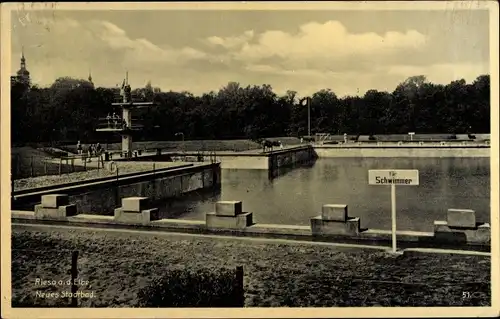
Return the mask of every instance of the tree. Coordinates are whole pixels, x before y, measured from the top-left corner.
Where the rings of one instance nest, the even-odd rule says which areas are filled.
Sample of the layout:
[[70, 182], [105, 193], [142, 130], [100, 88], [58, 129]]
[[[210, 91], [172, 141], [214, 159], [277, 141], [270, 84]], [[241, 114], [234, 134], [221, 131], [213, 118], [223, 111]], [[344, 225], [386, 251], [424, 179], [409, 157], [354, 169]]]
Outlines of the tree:
[[[468, 84], [462, 79], [443, 85], [430, 83], [424, 76], [410, 77], [397, 86], [392, 93], [369, 90], [362, 96], [347, 96], [340, 99], [331, 89], [323, 89], [311, 95], [311, 123], [313, 132], [324, 132], [336, 134], [387, 134], [415, 132], [420, 133], [488, 133], [490, 129], [490, 75], [481, 75], [472, 83]], [[280, 97], [266, 84], [243, 87], [238, 82], [230, 82], [218, 91], [196, 96], [188, 92], [162, 92], [149, 82], [144, 87], [134, 90], [135, 98], [148, 101], [155, 101], [155, 105], [135, 114], [143, 118], [145, 127], [142, 137], [149, 140], [176, 139], [175, 133], [182, 131], [187, 139], [213, 139], [244, 138], [255, 139], [276, 136], [302, 136], [307, 134], [308, 108], [300, 104], [297, 92], [290, 90]], [[98, 118], [121, 110], [110, 105], [118, 98], [119, 88], [96, 88], [87, 80], [60, 77], [49, 88], [29, 87], [15, 81], [11, 82], [11, 123], [13, 144], [32, 142], [75, 142], [79, 139], [88, 140], [103, 138], [103, 133], [95, 133]]]

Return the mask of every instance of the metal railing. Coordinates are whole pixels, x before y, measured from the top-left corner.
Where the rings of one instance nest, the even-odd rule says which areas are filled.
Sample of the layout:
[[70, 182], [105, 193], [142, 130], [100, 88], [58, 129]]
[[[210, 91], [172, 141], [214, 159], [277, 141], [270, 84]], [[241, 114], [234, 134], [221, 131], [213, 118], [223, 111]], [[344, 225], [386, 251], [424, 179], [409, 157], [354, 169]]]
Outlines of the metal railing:
[[96, 155], [81, 154], [81, 155], [58, 157], [43, 157], [37, 156], [23, 157], [17, 156], [11, 157], [11, 164], [12, 180], [52, 175], [60, 175], [91, 170], [98, 170], [104, 168], [104, 159], [102, 154]]
[[145, 126], [144, 125], [140, 123], [136, 123], [141, 119], [132, 119], [132, 123], [133, 123], [130, 127], [126, 125], [125, 120], [119, 117], [117, 118], [111, 119], [103, 118], [99, 118], [97, 125], [97, 129], [108, 129], [121, 130], [130, 129], [134, 130], [141, 129]]

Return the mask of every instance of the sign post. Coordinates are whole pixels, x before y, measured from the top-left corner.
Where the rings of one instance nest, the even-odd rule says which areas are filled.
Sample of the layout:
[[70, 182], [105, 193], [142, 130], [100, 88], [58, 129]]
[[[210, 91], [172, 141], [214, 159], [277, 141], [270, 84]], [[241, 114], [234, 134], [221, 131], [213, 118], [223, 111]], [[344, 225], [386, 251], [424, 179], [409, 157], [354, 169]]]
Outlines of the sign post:
[[419, 185], [419, 170], [369, 170], [369, 174], [368, 179], [369, 185], [391, 185], [391, 211], [392, 233], [392, 252], [396, 253], [397, 244], [396, 235], [396, 185], [405, 185], [412, 186]]

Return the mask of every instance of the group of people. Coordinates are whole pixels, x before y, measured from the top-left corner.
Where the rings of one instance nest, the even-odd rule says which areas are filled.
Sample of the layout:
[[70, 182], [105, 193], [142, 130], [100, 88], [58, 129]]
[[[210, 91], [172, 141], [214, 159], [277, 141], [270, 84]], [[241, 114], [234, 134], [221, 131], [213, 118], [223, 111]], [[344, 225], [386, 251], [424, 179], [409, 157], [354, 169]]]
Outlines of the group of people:
[[101, 155], [104, 150], [100, 143], [94, 144], [90, 144], [86, 147], [82, 145], [80, 141], [78, 141], [77, 146], [77, 151], [79, 155], [82, 155], [87, 154], [88, 158], [88, 162], [91, 162], [91, 157], [93, 156], [97, 156]]
[[113, 127], [118, 128], [120, 125], [123, 129], [124, 128], [127, 126], [125, 119], [119, 118], [121, 117], [114, 112], [113, 113], [111, 116], [108, 112], [108, 114], [106, 118], [108, 126], [109, 127], [111, 127], [113, 124]]

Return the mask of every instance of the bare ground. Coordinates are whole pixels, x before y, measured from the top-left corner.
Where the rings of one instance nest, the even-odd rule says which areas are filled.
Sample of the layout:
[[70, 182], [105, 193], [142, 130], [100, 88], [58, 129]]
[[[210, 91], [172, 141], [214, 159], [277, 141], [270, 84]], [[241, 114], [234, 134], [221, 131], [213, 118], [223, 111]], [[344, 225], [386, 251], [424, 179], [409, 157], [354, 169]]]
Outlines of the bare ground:
[[72, 250], [79, 250], [79, 278], [89, 281], [90, 286], [82, 287], [83, 291], [94, 291], [96, 297], [92, 299], [78, 299], [82, 307], [132, 307], [137, 304], [136, 293], [155, 277], [171, 269], [188, 268], [194, 269], [244, 266], [246, 306], [257, 307], [285, 306], [302, 307], [358, 306], [485, 306], [490, 305], [490, 257], [443, 254], [425, 254], [415, 253], [396, 257], [380, 251], [301, 245], [291, 245], [219, 239], [187, 237], [173, 235], [139, 234], [86, 230], [66, 230], [40, 231], [13, 228], [12, 259], [12, 284], [13, 306], [66, 306], [69, 300], [35, 298], [36, 291], [61, 291], [69, 287], [56, 287], [42, 288], [35, 285], [35, 278], [51, 280], [68, 280]]

